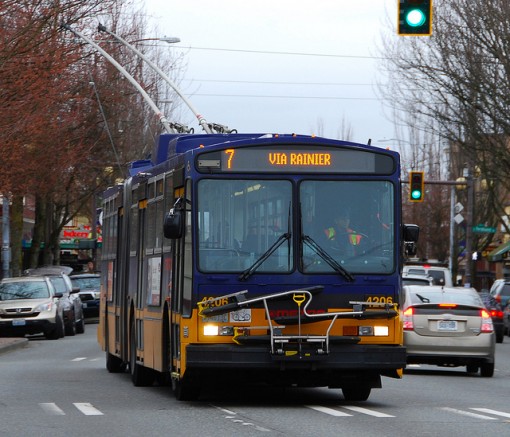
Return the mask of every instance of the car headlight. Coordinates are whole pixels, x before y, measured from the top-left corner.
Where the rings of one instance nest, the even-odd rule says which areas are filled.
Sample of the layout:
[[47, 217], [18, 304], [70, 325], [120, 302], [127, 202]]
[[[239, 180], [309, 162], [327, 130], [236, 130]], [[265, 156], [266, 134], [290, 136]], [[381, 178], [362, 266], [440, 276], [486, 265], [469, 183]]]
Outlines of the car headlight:
[[34, 308], [34, 312], [38, 312], [51, 311], [53, 307], [54, 303], [50, 301], [50, 302], [43, 303]]

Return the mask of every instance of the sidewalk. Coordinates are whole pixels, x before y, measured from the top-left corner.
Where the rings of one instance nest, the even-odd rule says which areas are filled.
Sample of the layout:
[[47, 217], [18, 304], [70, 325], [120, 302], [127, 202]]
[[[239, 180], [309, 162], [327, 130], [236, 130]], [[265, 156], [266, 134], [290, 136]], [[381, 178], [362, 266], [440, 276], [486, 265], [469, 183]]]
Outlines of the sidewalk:
[[5, 352], [7, 352], [20, 348], [24, 347], [28, 345], [28, 338], [0, 337], [0, 355]]

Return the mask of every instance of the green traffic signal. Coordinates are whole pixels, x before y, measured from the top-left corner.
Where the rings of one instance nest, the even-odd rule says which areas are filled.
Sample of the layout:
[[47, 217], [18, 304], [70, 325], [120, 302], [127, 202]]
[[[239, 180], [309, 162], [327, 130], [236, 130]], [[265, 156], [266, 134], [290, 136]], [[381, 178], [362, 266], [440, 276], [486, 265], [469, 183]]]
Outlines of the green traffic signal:
[[411, 171], [409, 174], [409, 201], [414, 202], [423, 202], [424, 198], [424, 171]]
[[402, 36], [429, 36], [432, 32], [432, 0], [399, 0], [398, 7], [398, 34]]
[[421, 26], [425, 23], [426, 19], [426, 15], [425, 14], [422, 10], [418, 9], [412, 9], [405, 15], [405, 20], [408, 25], [412, 27], [417, 27]]
[[411, 197], [415, 200], [420, 199], [422, 196], [422, 192], [419, 190], [416, 189], [411, 192]]

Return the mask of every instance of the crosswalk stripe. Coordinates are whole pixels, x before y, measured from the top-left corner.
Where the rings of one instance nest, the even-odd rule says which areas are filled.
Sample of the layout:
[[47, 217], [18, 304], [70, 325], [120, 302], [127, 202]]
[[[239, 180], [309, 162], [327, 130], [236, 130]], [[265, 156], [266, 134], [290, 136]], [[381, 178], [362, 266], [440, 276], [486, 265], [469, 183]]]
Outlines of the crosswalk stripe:
[[49, 414], [54, 415], [65, 415], [64, 411], [59, 408], [55, 403], [39, 403], [39, 404], [43, 410]]
[[103, 413], [94, 407], [93, 406], [92, 404], [88, 403], [74, 403], [73, 405], [84, 414], [87, 415], [103, 415]]
[[343, 406], [341, 407], [352, 411], [353, 411], [372, 416], [384, 418], [382, 417], [395, 417], [395, 416], [380, 412], [361, 407], [355, 406]]
[[445, 411], [447, 411], [462, 415], [468, 416], [473, 418], [489, 420], [496, 420], [496, 418], [483, 415], [461, 410], [448, 407], [441, 408]]
[[470, 409], [484, 413], [486, 413], [504, 417], [510, 418], [510, 413], [501, 412], [496, 410], [489, 409], [483, 408], [470, 408]]
[[314, 410], [334, 416], [339, 417], [350, 417], [353, 415], [346, 413], [330, 408], [321, 406], [313, 405], [307, 405], [305, 406]]

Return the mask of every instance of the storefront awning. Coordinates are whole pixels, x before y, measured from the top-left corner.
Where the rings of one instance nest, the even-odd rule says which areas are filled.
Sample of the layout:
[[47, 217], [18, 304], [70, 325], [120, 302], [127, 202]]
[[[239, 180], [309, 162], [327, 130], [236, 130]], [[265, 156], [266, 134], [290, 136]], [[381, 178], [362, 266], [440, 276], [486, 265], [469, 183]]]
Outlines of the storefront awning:
[[490, 262], [501, 261], [507, 257], [507, 254], [510, 250], [510, 241], [505, 243], [504, 243], [492, 251], [488, 254], [488, 259]]

